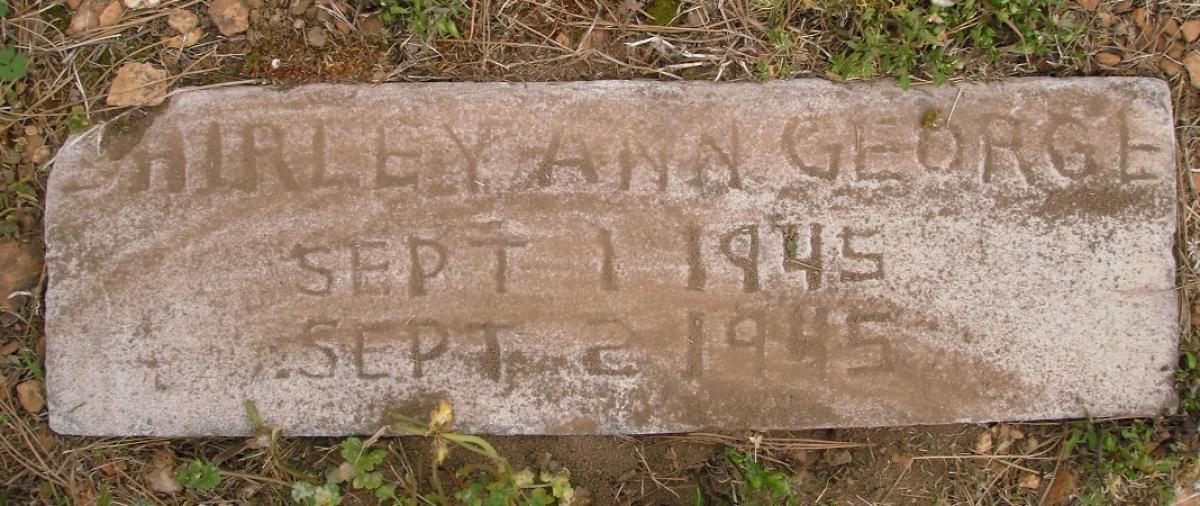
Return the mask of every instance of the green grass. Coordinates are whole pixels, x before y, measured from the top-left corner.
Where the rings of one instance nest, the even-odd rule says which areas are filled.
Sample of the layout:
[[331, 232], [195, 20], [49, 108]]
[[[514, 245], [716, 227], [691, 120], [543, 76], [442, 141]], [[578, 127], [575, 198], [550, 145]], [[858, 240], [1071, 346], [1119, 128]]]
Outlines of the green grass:
[[1152, 423], [1142, 420], [1098, 423], [1089, 420], [1070, 423], [1064, 450], [1065, 454], [1074, 456], [1078, 465], [1089, 477], [1079, 495], [1083, 505], [1119, 504], [1128, 500], [1127, 495], [1135, 492], [1140, 499], [1166, 503], [1172, 502], [1173, 494], [1171, 475], [1186, 457], [1182, 448], [1175, 448], [1167, 434]]
[[905, 88], [916, 78], [940, 84], [963, 70], [966, 63], [964, 56], [981, 57], [989, 63], [1011, 55], [1027, 56], [1047, 54], [1069, 46], [1081, 29], [1067, 26], [1059, 17], [1064, 8], [1061, 0], [959, 0], [949, 7], [939, 7], [923, 0], [848, 2], [844, 0], [825, 1], [825, 8], [838, 17], [837, 37], [841, 45], [830, 53], [831, 72], [844, 79], [865, 79], [883, 76], [896, 77]]
[[460, 38], [460, 33], [457, 22], [470, 11], [461, 0], [379, 0], [381, 11], [381, 18], [387, 26], [400, 23], [415, 36], [427, 41], [435, 37], [452, 38]]
[[[265, 447], [262, 457], [292, 477], [290, 496], [294, 503], [305, 506], [338, 506], [356, 493], [353, 503], [361, 503], [368, 494], [376, 504], [401, 506], [462, 504], [469, 506], [545, 506], [570, 504], [575, 496], [569, 470], [552, 462], [536, 472], [528, 468], [517, 471], [482, 437], [450, 431], [454, 411], [449, 403], [441, 402], [432, 413], [427, 424], [403, 415], [394, 415], [396, 422], [365, 441], [357, 437], [345, 438], [337, 447], [340, 460], [324, 470], [305, 469], [285, 461], [278, 451], [280, 430], [264, 425], [252, 403], [247, 403], [247, 413], [257, 436], [243, 448]], [[434, 454], [430, 471], [430, 486], [423, 486], [408, 466], [398, 464], [387, 451], [372, 446], [383, 434], [398, 434], [429, 437]], [[185, 488], [198, 492], [214, 489], [220, 484], [221, 470], [211, 462], [194, 460], [176, 467], [174, 474], [176, 481]], [[442, 467], [452, 450], [466, 451], [485, 457], [485, 464], [466, 464], [446, 475]], [[402, 475], [389, 470], [408, 469]]]

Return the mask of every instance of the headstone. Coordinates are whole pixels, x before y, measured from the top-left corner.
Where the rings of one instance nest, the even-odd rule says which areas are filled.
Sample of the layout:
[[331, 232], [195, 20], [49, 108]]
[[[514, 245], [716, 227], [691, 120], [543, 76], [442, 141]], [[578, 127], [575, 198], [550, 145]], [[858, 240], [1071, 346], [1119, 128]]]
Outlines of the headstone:
[[455, 404], [458, 430], [487, 433], [566, 434], [863, 426], [1156, 414], [1172, 408], [1178, 325], [1172, 247], [1176, 218], [1173, 128], [1168, 87], [1160, 81], [1128, 78], [1035, 79], [902, 90], [893, 85], [792, 81], [763, 84], [653, 83], [317, 85], [294, 89], [240, 88], [184, 92], [142, 120], [123, 120], [72, 138], [58, 156], [47, 190], [47, 364], [51, 427], [69, 435], [241, 435], [250, 430], [242, 404], [252, 400], [267, 422], [302, 436], [371, 433], [395, 411], [420, 417], [442, 398]]

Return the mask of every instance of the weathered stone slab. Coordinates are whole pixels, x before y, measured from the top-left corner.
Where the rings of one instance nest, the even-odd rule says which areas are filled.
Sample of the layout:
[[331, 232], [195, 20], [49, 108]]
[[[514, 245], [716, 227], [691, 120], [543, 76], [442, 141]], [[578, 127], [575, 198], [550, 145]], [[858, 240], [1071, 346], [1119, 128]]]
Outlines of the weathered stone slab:
[[226, 89], [184, 93], [141, 123], [112, 125], [72, 139], [59, 155], [49, 185], [47, 220], [50, 284], [47, 296], [48, 372], [52, 427], [67, 434], [244, 434], [243, 400], [253, 400], [268, 420], [295, 434], [371, 433], [392, 409], [420, 415], [443, 397], [456, 404], [459, 429], [495, 433], [596, 433], [686, 431], [708, 428], [790, 428], [1157, 414], [1172, 407], [1177, 318], [1172, 241], [1175, 219], [1174, 141], [1167, 86], [1151, 79], [1029, 79], [902, 91], [889, 84], [841, 85], [818, 81], [728, 84], [699, 83], [451, 84]]

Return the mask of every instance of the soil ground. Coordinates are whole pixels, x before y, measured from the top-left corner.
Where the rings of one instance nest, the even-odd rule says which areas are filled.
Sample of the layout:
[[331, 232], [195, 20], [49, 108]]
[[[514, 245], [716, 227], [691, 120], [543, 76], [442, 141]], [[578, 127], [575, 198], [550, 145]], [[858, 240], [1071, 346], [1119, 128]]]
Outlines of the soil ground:
[[[36, 398], [44, 341], [38, 307], [45, 280], [40, 254], [43, 185], [55, 152], [72, 130], [137, 112], [129, 107], [108, 105], [109, 87], [122, 64], [142, 61], [165, 71], [167, 89], [234, 84], [292, 85], [318, 81], [357, 82], [459, 80], [699, 79], [706, 80], [911, 76], [917, 87], [937, 78], [984, 80], [1016, 75], [1145, 75], [1168, 80], [1176, 98], [1180, 169], [1179, 285], [1185, 335], [1181, 336], [1180, 407], [1178, 415], [1146, 420], [1061, 422], [809, 431], [792, 433], [605, 437], [488, 437], [518, 468], [548, 466], [546, 454], [572, 471], [572, 483], [596, 504], [696, 504], [697, 493], [709, 503], [733, 502], [739, 481], [722, 452], [733, 447], [788, 475], [798, 504], [1200, 504], [1197, 460], [1197, 340], [1190, 327], [1195, 276], [1195, 185], [1200, 69], [1196, 40], [1183, 30], [1200, 17], [1200, 3], [1085, 0], [1070, 4], [1035, 0], [982, 2], [954, 26], [933, 35], [956, 62], [940, 71], [938, 61], [919, 56], [916, 68], [894, 66], [909, 55], [900, 46], [854, 48], [874, 26], [866, 9], [929, 8], [925, 2], [822, 2], [810, 0], [640, 1], [473, 1], [446, 11], [460, 34], [416, 34], [413, 16], [385, 22], [378, 1], [250, 0], [245, 32], [222, 37], [202, 0], [168, 1], [70, 30], [79, 9], [95, 8], [101, 16], [109, 2], [12, 0], [0, 27], [5, 43], [30, 59], [26, 77], [2, 81], [0, 180], [4, 240], [0, 241], [0, 291], [14, 293], [0, 323], [0, 504], [290, 504], [287, 473], [259, 450], [229, 451], [246, 445], [239, 439], [68, 438], [51, 433]], [[426, 484], [433, 454], [426, 437], [382, 439], [392, 456], [385, 471], [390, 476], [413, 475]], [[174, 490], [161, 471], [193, 458], [218, 461], [224, 474], [213, 490]], [[283, 459], [316, 471], [335, 463], [337, 440], [288, 438], [275, 447]], [[1032, 52], [1019, 49], [1046, 36], [1045, 25], [997, 14], [1010, 6], [1044, 13], [1074, 33], [1068, 42], [1054, 36]], [[167, 21], [172, 8], [196, 13], [202, 38], [182, 49], [167, 46], [179, 34]], [[858, 50], [887, 55], [864, 71], [846, 70]], [[995, 40], [956, 38], [996, 18]], [[444, 466], [453, 470], [471, 459], [457, 451]], [[902, 26], [891, 19], [875, 27], [902, 35]], [[371, 495], [355, 494], [342, 504], [371, 503]], [[907, 45], [917, 55], [928, 55], [931, 46]], [[0, 51], [0, 72], [8, 62]]]

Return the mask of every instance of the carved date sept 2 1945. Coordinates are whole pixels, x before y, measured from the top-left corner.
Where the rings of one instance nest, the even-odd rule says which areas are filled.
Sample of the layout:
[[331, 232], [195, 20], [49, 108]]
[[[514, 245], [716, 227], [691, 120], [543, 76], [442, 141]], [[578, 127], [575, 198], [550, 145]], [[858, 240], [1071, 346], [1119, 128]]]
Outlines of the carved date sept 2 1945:
[[[702, 380], [710, 368], [752, 368], [760, 374], [766, 374], [768, 361], [786, 360], [788, 374], [808, 376], [816, 380], [891, 373], [894, 367], [889, 336], [895, 333], [895, 315], [889, 310], [835, 307], [823, 302], [798, 300], [778, 314], [760, 309], [740, 309], [715, 315], [702, 311], [683, 311], [675, 331], [670, 332], [679, 346], [664, 345], [678, 350], [675, 358], [657, 353], [653, 367], [674, 370], [683, 380]], [[306, 320], [298, 337], [301, 348], [296, 356], [304, 363], [275, 370], [275, 379], [287, 379], [296, 376], [313, 379], [326, 379], [346, 375], [363, 380], [406, 377], [416, 379], [426, 376], [432, 364], [449, 356], [452, 347], [481, 339], [483, 347], [469, 346], [461, 354], [483, 378], [500, 383], [511, 373], [506, 366], [512, 352], [505, 350], [504, 341], [518, 334], [533, 331], [524, 321], [476, 321], [453, 327], [435, 318], [414, 317], [401, 320], [363, 321], [335, 318]], [[601, 313], [570, 324], [576, 332], [590, 339], [579, 357], [564, 357], [592, 376], [636, 376], [647, 366], [642, 331], [618, 316]], [[725, 353], [714, 353], [716, 347], [725, 348]]]

